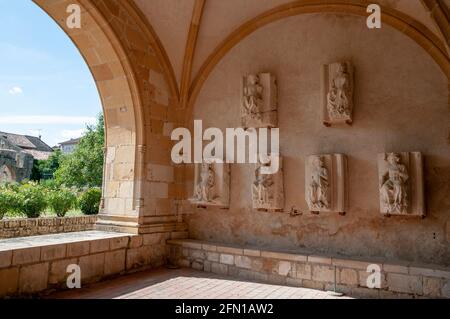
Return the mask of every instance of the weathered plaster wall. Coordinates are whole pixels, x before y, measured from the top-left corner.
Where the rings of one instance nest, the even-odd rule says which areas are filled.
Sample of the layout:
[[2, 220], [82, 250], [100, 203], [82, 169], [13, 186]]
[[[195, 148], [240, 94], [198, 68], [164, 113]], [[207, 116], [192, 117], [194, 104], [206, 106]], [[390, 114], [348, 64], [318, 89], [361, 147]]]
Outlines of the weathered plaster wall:
[[[194, 210], [186, 216], [191, 238], [239, 244], [248, 244], [275, 249], [297, 249], [352, 256], [385, 257], [402, 260], [450, 264], [449, 234], [450, 212], [450, 164], [448, 86], [447, 78], [428, 54], [408, 37], [386, 25], [380, 30], [368, 30], [364, 18], [331, 14], [315, 14], [288, 18], [258, 30], [234, 48], [220, 63], [206, 82], [194, 108], [194, 119], [203, 119], [204, 127], [239, 127], [240, 85], [242, 75], [248, 72], [268, 71], [277, 75], [279, 87], [279, 123], [281, 139], [281, 152], [284, 159], [285, 213], [265, 213], [251, 210], [250, 187], [252, 171], [250, 166], [233, 164], [231, 174], [231, 204], [229, 210]], [[386, 151], [422, 151], [425, 157], [426, 198], [428, 215], [426, 219], [384, 218], [379, 214], [378, 182], [376, 154]], [[304, 197], [304, 160], [307, 155], [332, 152], [348, 154], [349, 171], [349, 209], [346, 216], [331, 214], [312, 215], [308, 212]], [[354, 123], [352, 127], [326, 128], [321, 124], [320, 97], [320, 68], [322, 64], [342, 60], [349, 59], [355, 64], [356, 77]], [[193, 174], [190, 168], [187, 173], [187, 192], [191, 195]], [[288, 214], [292, 206], [302, 212], [301, 216], [292, 217]]]

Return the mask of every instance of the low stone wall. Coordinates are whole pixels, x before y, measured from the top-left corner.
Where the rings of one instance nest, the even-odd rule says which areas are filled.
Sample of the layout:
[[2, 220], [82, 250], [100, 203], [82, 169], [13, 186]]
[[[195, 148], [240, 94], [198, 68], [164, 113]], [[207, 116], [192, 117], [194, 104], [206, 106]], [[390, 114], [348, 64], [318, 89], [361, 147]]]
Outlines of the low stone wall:
[[121, 274], [160, 266], [166, 263], [168, 252], [166, 241], [172, 238], [179, 238], [187, 236], [187, 232], [174, 232], [139, 235], [124, 234], [96, 231], [75, 233], [48, 235], [33, 237], [32, 241], [21, 238], [0, 240], [0, 298], [7, 296], [20, 296], [33, 295], [47, 291], [67, 289], [67, 266], [73, 264], [79, 265], [81, 270], [81, 286]]
[[[171, 240], [167, 242], [171, 247], [170, 261], [184, 267], [191, 267], [195, 269], [218, 274], [275, 284], [286, 285], [324, 290], [333, 290], [336, 273], [337, 291], [356, 297], [369, 298], [385, 298], [400, 297], [404, 298], [417, 297], [435, 297], [450, 298], [450, 269], [430, 266], [417, 266], [410, 264], [398, 264], [382, 261], [367, 261], [290, 253], [275, 252], [256, 249], [237, 248], [219, 244], [190, 240]], [[372, 264], [378, 265], [381, 272], [381, 285], [379, 289], [371, 289], [367, 287], [368, 266]]]
[[0, 220], [0, 238], [9, 238], [31, 236], [42, 235], [56, 233], [61, 233], [82, 231], [93, 230], [98, 216], [81, 216], [79, 217], [58, 217], [19, 219], [8, 219]]

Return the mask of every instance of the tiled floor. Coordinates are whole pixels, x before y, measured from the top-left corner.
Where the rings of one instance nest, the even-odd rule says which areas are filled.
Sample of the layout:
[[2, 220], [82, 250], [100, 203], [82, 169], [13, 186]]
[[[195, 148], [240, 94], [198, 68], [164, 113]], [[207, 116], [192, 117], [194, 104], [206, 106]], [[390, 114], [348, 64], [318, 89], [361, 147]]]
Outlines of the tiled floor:
[[315, 290], [257, 283], [219, 276], [209, 273], [201, 272], [190, 269], [181, 269], [171, 270], [166, 268], [124, 276], [77, 290], [62, 292], [47, 296], [51, 298], [108, 299], [205, 299], [300, 299], [330, 299], [335, 298], [325, 292]]

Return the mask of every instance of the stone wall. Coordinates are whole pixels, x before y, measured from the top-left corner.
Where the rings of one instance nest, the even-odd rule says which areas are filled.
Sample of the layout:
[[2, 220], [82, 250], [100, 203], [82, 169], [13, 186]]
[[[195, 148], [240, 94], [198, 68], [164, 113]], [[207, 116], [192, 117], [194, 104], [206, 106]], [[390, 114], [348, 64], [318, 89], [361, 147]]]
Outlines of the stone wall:
[[37, 240], [41, 243], [32, 242], [30, 247], [22, 247], [20, 242], [8, 239], [1, 242], [0, 247], [0, 297], [34, 295], [51, 290], [67, 289], [66, 281], [68, 276], [67, 266], [73, 264], [80, 266], [82, 286], [114, 276], [145, 269], [158, 267], [166, 263], [167, 250], [166, 241], [172, 238], [181, 238], [186, 237], [186, 233], [182, 232], [162, 233], [157, 233], [142, 235], [117, 234], [102, 232], [84, 232], [80, 233], [73, 233], [69, 236], [62, 235], [47, 235]]
[[[7, 182], [20, 182], [25, 179], [29, 179], [31, 175], [34, 162], [33, 156], [15, 148], [16, 149], [2, 149], [0, 144], [0, 183]], [[0, 139], [1, 142], [1, 136]]]
[[42, 235], [56, 233], [62, 233], [82, 231], [93, 230], [98, 216], [82, 216], [80, 217], [65, 217], [61, 218], [59, 217], [39, 218], [31, 219], [33, 218], [21, 219], [10, 219], [0, 220], [0, 238], [9, 238], [31, 236]]
[[[192, 240], [172, 240], [168, 242], [171, 247], [171, 261], [183, 267], [191, 267], [195, 269], [213, 273], [280, 285], [286, 285], [323, 290], [334, 290], [334, 282], [336, 277], [336, 290], [354, 297], [371, 298], [386, 298], [399, 297], [403, 298], [420, 297], [439, 297], [450, 298], [450, 268], [438, 268], [431, 266], [418, 266], [407, 263], [396, 263], [384, 260], [350, 259], [339, 257], [322, 256], [313, 254], [301, 254], [294, 252], [278, 252], [267, 250], [232, 246]], [[381, 281], [380, 288], [371, 289], [367, 287], [368, 266], [373, 264], [380, 266], [381, 274]]]
[[[446, 226], [450, 219], [450, 164], [448, 89], [448, 79], [428, 53], [404, 34], [385, 24], [378, 30], [369, 30], [361, 17], [336, 14], [306, 14], [280, 20], [257, 30], [237, 44], [218, 64], [207, 79], [194, 107], [193, 119], [203, 119], [203, 128], [216, 127], [222, 129], [240, 126], [241, 80], [243, 75], [268, 72], [276, 76], [278, 83], [278, 110], [280, 134], [280, 151], [283, 158], [285, 203], [283, 212], [262, 212], [252, 209], [251, 200], [252, 165], [232, 164], [231, 168], [230, 209], [226, 210], [210, 208], [198, 209], [188, 204], [184, 207], [189, 228], [190, 238], [234, 244], [281, 249], [309, 249], [322, 254], [343, 254], [349, 256], [379, 257], [418, 262], [450, 265], [450, 243]], [[384, 217], [380, 214], [377, 159], [377, 153], [421, 151], [425, 160], [426, 218]], [[305, 200], [305, 160], [311, 154], [346, 153], [348, 160], [348, 209], [344, 217], [334, 213], [311, 214]], [[355, 66], [355, 96], [353, 125], [326, 127], [322, 124], [320, 80], [322, 64], [349, 60]], [[188, 169], [186, 175], [186, 196], [193, 195], [193, 169]], [[289, 214], [296, 210], [295, 217]]]
[[[171, 145], [170, 131], [192, 116], [181, 109], [176, 85], [170, 79], [173, 72], [151, 27], [129, 1], [107, 0], [78, 1], [70, 0], [52, 1], [36, 0], [66, 31], [82, 52], [95, 78], [104, 105], [107, 139], [101, 220], [96, 224], [106, 229], [140, 233], [185, 228], [178, 214], [182, 208], [192, 238], [278, 249], [307, 248], [322, 254], [389, 258], [428, 263], [450, 264], [449, 213], [450, 150], [448, 136], [448, 80], [439, 67], [426, 51], [403, 33], [384, 24], [381, 30], [368, 30], [364, 17], [336, 14], [308, 14], [284, 19], [259, 29], [236, 45], [214, 69], [204, 84], [193, 109], [193, 118], [203, 120], [204, 127], [239, 127], [241, 78], [246, 73], [270, 72], [277, 77], [279, 88], [279, 122], [284, 170], [285, 203], [283, 212], [275, 213], [259, 212], [251, 209], [250, 190], [252, 167], [244, 165], [232, 165], [230, 210], [212, 209], [197, 209], [189, 205], [181, 207], [179, 201], [192, 195], [193, 171], [174, 166], [170, 158]], [[425, 158], [427, 215], [426, 219], [383, 218], [379, 210], [376, 154], [387, 151], [421, 151]], [[344, 217], [334, 214], [310, 215], [304, 197], [304, 161], [307, 156], [316, 153], [344, 153], [348, 155], [349, 177], [349, 209]], [[320, 112], [320, 69], [323, 64], [348, 59], [356, 68], [354, 121], [351, 127], [326, 128], [322, 124]], [[68, 30], [65, 24], [67, 4], [82, 3], [84, 28]], [[298, 212], [293, 216], [289, 215], [290, 210]]]

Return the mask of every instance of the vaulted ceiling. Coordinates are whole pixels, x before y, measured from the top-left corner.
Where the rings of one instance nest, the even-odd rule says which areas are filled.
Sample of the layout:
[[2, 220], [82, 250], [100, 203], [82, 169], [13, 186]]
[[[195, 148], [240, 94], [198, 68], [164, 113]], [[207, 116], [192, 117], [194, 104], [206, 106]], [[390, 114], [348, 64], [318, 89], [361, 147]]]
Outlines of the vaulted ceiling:
[[[214, 59], [219, 55], [220, 49], [227, 46], [233, 31], [239, 41], [249, 33], [245, 29], [257, 28], [259, 24], [264, 25], [269, 23], [262, 18], [258, 21], [257, 17], [274, 12], [283, 6], [297, 6], [320, 5], [325, 6], [355, 4], [360, 4], [361, 8], [371, 2], [361, 0], [345, 1], [305, 0], [299, 1], [283, 0], [141, 0], [132, 0], [145, 17], [159, 38], [168, 57], [180, 95], [181, 102], [186, 103], [194, 89], [193, 82], [202, 81], [197, 77], [203, 77], [202, 69], [207, 68], [209, 60]], [[450, 0], [378, 0], [383, 10], [390, 10], [401, 16], [405, 22], [410, 20], [412, 25], [421, 32], [427, 33], [443, 50], [448, 59], [450, 30], [449, 23], [449, 10]], [[286, 12], [279, 15], [289, 16]], [[230, 42], [229, 46], [236, 44]], [[225, 55], [228, 50], [223, 50]], [[255, 23], [251, 25], [253, 18]]]

